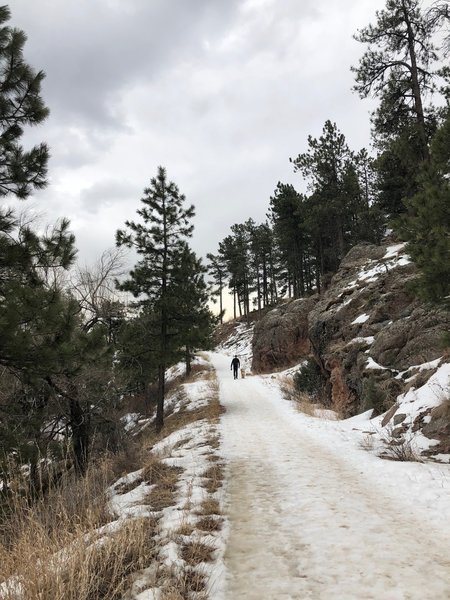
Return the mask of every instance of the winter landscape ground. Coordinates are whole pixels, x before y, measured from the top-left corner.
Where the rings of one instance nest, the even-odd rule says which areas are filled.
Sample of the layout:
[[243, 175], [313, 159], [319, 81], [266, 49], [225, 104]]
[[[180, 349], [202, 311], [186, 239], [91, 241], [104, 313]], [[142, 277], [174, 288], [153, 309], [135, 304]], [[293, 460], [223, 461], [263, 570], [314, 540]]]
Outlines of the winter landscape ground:
[[[197, 357], [194, 377], [175, 386], [169, 396], [166, 433], [143, 449], [145, 465], [117, 480], [107, 490], [109, 522], [82, 539], [84, 551], [120, 542], [120, 533], [135, 539], [145, 531], [151, 542], [147, 552], [108, 596], [125, 600], [179, 600], [185, 598], [204, 600], [264, 599], [415, 600], [444, 600], [450, 598], [450, 466], [441, 455], [442, 462], [398, 461], [381, 459], [383, 441], [379, 418], [371, 419], [368, 413], [340, 421], [332, 411], [317, 410], [305, 414], [283, 390], [296, 368], [261, 376], [249, 373], [252, 328], [241, 324], [215, 351]], [[32, 581], [28, 564], [13, 573], [0, 587], [0, 597], [9, 600], [58, 597], [39, 595], [51, 579], [58, 580], [74, 556], [73, 545], [54, 555], [37, 578]], [[125, 416], [130, 436], [142, 435], [151, 425], [151, 420], [132, 414]], [[246, 372], [245, 379], [234, 380], [230, 368], [231, 356], [238, 352]], [[170, 370], [168, 378], [179, 382], [181, 366]], [[449, 376], [448, 370], [442, 369], [440, 385]], [[100, 591], [82, 597], [102, 598]], [[77, 567], [89, 571], [82, 560]]]
[[230, 535], [225, 556], [226, 574], [226, 598], [266, 598], [301, 599], [305, 598], [380, 599], [394, 600], [450, 597], [449, 519], [450, 515], [450, 470], [448, 466], [384, 461], [358, 447], [360, 436], [351, 423], [322, 420], [298, 413], [281, 395], [276, 380], [266, 377], [251, 377], [236, 382], [229, 377], [228, 357], [216, 354], [211, 357], [219, 377], [222, 402], [226, 410], [222, 420], [223, 452], [227, 465], [227, 510], [230, 522]]

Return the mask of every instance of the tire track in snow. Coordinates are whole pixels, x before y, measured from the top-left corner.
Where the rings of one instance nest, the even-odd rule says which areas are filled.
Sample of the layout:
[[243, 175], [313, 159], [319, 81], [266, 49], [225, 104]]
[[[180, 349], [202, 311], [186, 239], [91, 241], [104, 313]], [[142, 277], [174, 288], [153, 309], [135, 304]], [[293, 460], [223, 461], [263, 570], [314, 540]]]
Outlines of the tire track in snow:
[[450, 596], [450, 560], [449, 543], [439, 531], [432, 530], [415, 515], [406, 513], [399, 504], [366, 481], [363, 474], [309, 434], [307, 427], [299, 422], [294, 412], [281, 408], [279, 399], [275, 399], [259, 377], [233, 381], [229, 369], [230, 358], [213, 354], [212, 359], [220, 381], [221, 401], [227, 410], [222, 419], [223, 451], [228, 463], [227, 505], [230, 521], [230, 535], [225, 559], [227, 571], [226, 600], [305, 600], [448, 600]]

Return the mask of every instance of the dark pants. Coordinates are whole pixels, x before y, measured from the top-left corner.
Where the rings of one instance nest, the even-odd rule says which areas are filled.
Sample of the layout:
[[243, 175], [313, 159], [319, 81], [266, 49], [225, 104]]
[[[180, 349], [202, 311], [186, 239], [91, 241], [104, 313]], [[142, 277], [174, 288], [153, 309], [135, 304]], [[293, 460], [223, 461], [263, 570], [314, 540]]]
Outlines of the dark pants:
[[233, 371], [234, 379], [237, 379], [238, 377], [238, 368], [236, 365], [234, 368], [233, 366]]

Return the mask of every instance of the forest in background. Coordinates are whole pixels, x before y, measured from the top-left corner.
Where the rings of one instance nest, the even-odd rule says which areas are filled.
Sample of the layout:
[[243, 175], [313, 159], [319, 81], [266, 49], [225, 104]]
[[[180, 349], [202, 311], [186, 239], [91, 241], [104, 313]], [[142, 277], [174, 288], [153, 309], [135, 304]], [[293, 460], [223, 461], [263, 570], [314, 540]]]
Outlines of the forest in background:
[[308, 136], [307, 151], [289, 159], [307, 193], [299, 193], [293, 185], [279, 182], [268, 203], [267, 222], [257, 224], [250, 218], [231, 227], [231, 233], [219, 243], [217, 251], [208, 255], [209, 267], [222, 312], [224, 291], [228, 288], [233, 296], [233, 314], [235, 318], [270, 305], [287, 296], [296, 298], [318, 292], [325, 287], [350, 248], [360, 242], [379, 243], [388, 226], [392, 228], [400, 239], [408, 242], [407, 251], [422, 273], [415, 290], [425, 301], [446, 302], [450, 293], [450, 210], [449, 206], [450, 144], [450, 70], [447, 65], [450, 48], [450, 8], [448, 2], [436, 2], [426, 11], [417, 0], [387, 0], [385, 9], [377, 13], [376, 21], [356, 33], [355, 39], [363, 45], [363, 54], [358, 65], [352, 67], [355, 79], [354, 91], [362, 98], [376, 97], [379, 105], [371, 116], [373, 151], [349, 148], [345, 136], [334, 122], [327, 120], [319, 137]]

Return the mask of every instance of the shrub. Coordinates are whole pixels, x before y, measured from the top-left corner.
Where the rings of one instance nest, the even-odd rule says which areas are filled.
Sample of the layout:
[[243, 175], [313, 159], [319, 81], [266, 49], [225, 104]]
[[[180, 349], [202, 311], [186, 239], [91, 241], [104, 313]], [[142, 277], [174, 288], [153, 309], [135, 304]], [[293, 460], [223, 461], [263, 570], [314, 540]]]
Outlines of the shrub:
[[313, 398], [319, 400], [322, 398], [324, 390], [325, 380], [319, 366], [317, 364], [314, 360], [309, 359], [295, 374], [293, 378], [295, 388], [298, 392], [302, 392], [307, 394]]
[[362, 385], [362, 394], [360, 407], [363, 412], [367, 411], [371, 409], [375, 411], [376, 415], [382, 414], [386, 409], [386, 395], [377, 384], [373, 377], [364, 378]]

